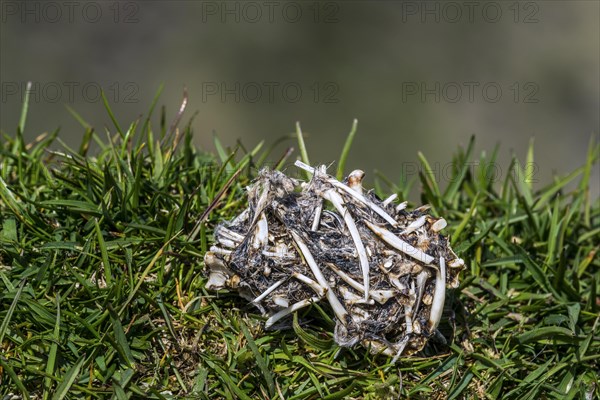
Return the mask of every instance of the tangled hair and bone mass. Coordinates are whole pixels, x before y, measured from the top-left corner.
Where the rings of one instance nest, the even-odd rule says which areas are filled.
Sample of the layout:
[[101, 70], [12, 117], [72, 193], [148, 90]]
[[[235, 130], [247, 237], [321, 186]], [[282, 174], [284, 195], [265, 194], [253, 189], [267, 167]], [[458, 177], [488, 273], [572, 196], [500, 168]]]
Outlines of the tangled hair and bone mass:
[[361, 184], [364, 173], [359, 170], [352, 172], [343, 183], [326, 174], [324, 165], [316, 169], [297, 161], [296, 166], [312, 173], [312, 179], [308, 182], [293, 179], [280, 172], [263, 169], [248, 190], [248, 208], [231, 221], [220, 224], [215, 231], [216, 244], [204, 255], [209, 277], [206, 288], [216, 290], [227, 287], [235, 289], [267, 315], [266, 328], [271, 327], [284, 317], [314, 302], [327, 300], [336, 317], [335, 340], [340, 346], [352, 346], [359, 343], [375, 352], [397, 357], [419, 351], [436, 330], [442, 315], [446, 287], [458, 287], [458, 275], [465, 263], [451, 250], [447, 238], [439, 233], [446, 225], [444, 218], [436, 219], [427, 214], [427, 205], [407, 212], [406, 203], [394, 204], [395, 194], [383, 202], [370, 192], [364, 192]]

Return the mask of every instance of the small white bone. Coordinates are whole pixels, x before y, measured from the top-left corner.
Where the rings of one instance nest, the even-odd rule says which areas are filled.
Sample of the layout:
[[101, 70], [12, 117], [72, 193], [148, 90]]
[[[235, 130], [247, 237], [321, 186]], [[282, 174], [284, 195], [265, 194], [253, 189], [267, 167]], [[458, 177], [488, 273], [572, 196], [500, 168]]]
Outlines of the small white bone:
[[232, 240], [221, 237], [217, 238], [218, 243], [226, 247], [232, 248], [236, 248], [238, 245], [238, 243], [236, 243], [233, 241]]
[[371, 290], [370, 295], [381, 304], [385, 304], [385, 302], [391, 298], [395, 297], [398, 293], [397, 291], [391, 290]]
[[436, 269], [436, 277], [435, 290], [432, 304], [430, 312], [429, 323], [431, 331], [435, 330], [439, 324], [442, 314], [444, 305], [445, 297], [446, 274], [446, 270], [445, 259], [441, 256], [439, 262], [440, 269]]
[[227, 281], [227, 278], [225, 274], [220, 271], [213, 271], [209, 273], [209, 278], [205, 286], [208, 290], [218, 290], [224, 288]]
[[[319, 199], [318, 204], [315, 210], [315, 213], [313, 221], [311, 228], [311, 231], [315, 231], [318, 229], [320, 222], [322, 212], [323, 208], [323, 203], [321, 199]], [[326, 169], [325, 165], [322, 165], [317, 168], [319, 174], [325, 175], [326, 171]]]
[[[349, 285], [356, 290], [364, 293], [365, 290], [363, 285], [356, 281], [342, 270], [338, 269], [335, 265], [331, 263], [327, 263], [327, 266], [333, 270], [337, 275]], [[371, 290], [370, 295], [374, 300], [381, 304], [383, 304], [390, 298], [394, 297], [397, 293], [397, 292], [389, 290]]]
[[385, 200], [383, 201], [382, 205], [385, 206], [389, 205], [389, 204], [395, 200], [398, 196], [396, 193], [394, 193]]
[[268, 288], [261, 294], [253, 300], [252, 299], [252, 303], [258, 304], [259, 303], [275, 290], [282, 284], [285, 282], [285, 278], [276, 282]]
[[[412, 320], [413, 313], [413, 309], [412, 304], [405, 306], [405, 323], [406, 335], [410, 335], [413, 331]], [[413, 299], [415, 296], [415, 290], [414, 281], [411, 281], [411, 287], [409, 293], [410, 298]]]
[[361, 301], [362, 297], [359, 296], [352, 292], [351, 291], [351, 290], [344, 286], [339, 286], [339, 290], [343, 297], [346, 304], [350, 304], [351, 305]]
[[348, 187], [349, 187], [354, 190], [358, 193], [362, 194], [363, 192], [362, 181], [365, 175], [364, 171], [358, 169], [353, 171], [348, 175]]
[[405, 235], [410, 233], [416, 230], [422, 226], [423, 226], [426, 221], [426, 216], [421, 216], [415, 220], [410, 223], [400, 234]]
[[443, 218], [441, 218], [432, 224], [431, 228], [434, 232], [438, 232], [445, 228], [447, 225], [447, 223], [445, 219]]
[[255, 233], [252, 239], [252, 247], [255, 249], [259, 249], [264, 247], [268, 242], [268, 223], [264, 213], [262, 211], [255, 227]]
[[321, 200], [319, 200], [319, 202], [315, 210], [315, 213], [313, 221], [311, 228], [311, 231], [315, 231], [318, 229], [320, 222], [323, 204]]
[[327, 263], [326, 265], [328, 266], [337, 274], [348, 284], [355, 289], [364, 292], [364, 286], [359, 283], [352, 278], [343, 271], [339, 269], [332, 263]]
[[325, 294], [325, 290], [323, 287], [313, 280], [306, 276], [297, 272], [293, 272], [291, 276], [300, 281], [306, 284], [310, 287], [316, 292], [319, 297], [323, 297]]
[[389, 258], [382, 264], [384, 265], [380, 265], [380, 267], [386, 274], [389, 273], [389, 269], [393, 266], [394, 262], [393, 259]]
[[296, 257], [293, 253], [287, 253], [278, 251], [274, 251], [264, 250], [261, 253], [266, 256], [270, 257], [281, 258], [286, 258], [291, 259]]
[[368, 302], [369, 288], [370, 283], [369, 276], [369, 264], [365, 248], [355, 223], [351, 215], [343, 204], [343, 198], [335, 191], [330, 189], [324, 193], [324, 197], [332, 203], [337, 210], [343, 217], [347, 227], [354, 242], [359, 258], [359, 260], [363, 276], [363, 283], [365, 290], [364, 294], [365, 296], [364, 300]]
[[424, 291], [426, 282], [429, 275], [424, 269], [423, 271], [422, 271], [418, 274], [416, 278], [417, 286], [417, 300], [415, 308], [414, 313], [417, 314], [419, 310], [421, 301]]
[[265, 328], [269, 328], [271, 326], [276, 322], [281, 319], [291, 314], [296, 311], [308, 306], [313, 303], [319, 301], [319, 298], [313, 297], [309, 299], [305, 299], [294, 304], [277, 312], [267, 319], [265, 323]]
[[453, 268], [461, 267], [465, 264], [463, 259], [459, 258], [453, 259], [455, 260], [450, 261], [448, 265]]
[[396, 354], [390, 347], [379, 342], [375, 340], [366, 339], [361, 342], [365, 348], [369, 349], [370, 348], [377, 354], [382, 354], [388, 356], [392, 356]]
[[386, 220], [389, 223], [393, 226], [395, 226], [399, 223], [391, 217], [387, 212], [377, 205], [369, 200], [362, 194], [350, 188], [342, 183], [338, 181], [333, 179], [329, 179], [329, 182], [333, 184], [336, 187], [341, 189], [352, 196], [355, 199], [360, 201], [372, 209], [376, 213]]
[[404, 253], [426, 264], [430, 264], [433, 260], [433, 258], [422, 251], [403, 241], [391, 232], [384, 228], [378, 226], [370, 222], [365, 220], [365, 223], [374, 233], [391, 246]]
[[406, 209], [408, 203], [409, 202], [405, 201], [396, 206], [396, 212], [399, 212], [405, 209]]
[[274, 295], [272, 299], [274, 303], [275, 304], [283, 308], [285, 308], [289, 307], [289, 299], [281, 295]]
[[309, 266], [318, 283], [325, 289], [327, 298], [335, 314], [342, 324], [346, 324], [346, 317], [348, 313], [337, 298], [332, 290], [313, 257], [304, 241], [300, 237], [299, 235], [292, 231], [289, 231], [292, 237], [296, 243], [306, 262]]
[[229, 255], [232, 253], [232, 252], [233, 251], [229, 250], [222, 249], [216, 246], [211, 246], [210, 249], [211, 252], [228, 256]]
[[288, 246], [282, 241], [278, 241], [274, 246], [266, 248], [263, 252], [263, 254], [275, 257], [282, 258], [295, 258], [297, 255], [293, 252], [289, 251]]
[[216, 232], [217, 236], [222, 236], [228, 239], [239, 243], [243, 241], [244, 240], [244, 236], [238, 233], [226, 228], [222, 226], [219, 226]]

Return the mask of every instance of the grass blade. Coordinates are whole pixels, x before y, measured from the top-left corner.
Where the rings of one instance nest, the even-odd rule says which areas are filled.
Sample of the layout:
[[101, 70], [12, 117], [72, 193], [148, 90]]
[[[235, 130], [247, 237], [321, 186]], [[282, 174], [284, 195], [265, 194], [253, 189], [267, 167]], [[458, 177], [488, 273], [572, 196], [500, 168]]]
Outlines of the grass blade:
[[101, 98], [102, 96], [104, 106], [110, 118], [118, 132], [122, 139], [124, 136], [124, 134], [108, 102], [108, 100], [103, 90], [101, 92]]
[[29, 399], [30, 397], [29, 393], [26, 388], [22, 381], [21, 381], [11, 365], [6, 362], [3, 355], [0, 354], [0, 367], [5, 370], [10, 378], [16, 386], [21, 393], [23, 399]]
[[110, 262], [108, 257], [108, 253], [105, 241], [97, 219], [94, 219], [94, 225], [97, 239], [102, 259], [105, 279], [108, 286], [112, 286], [112, 274]]
[[242, 320], [240, 323], [241, 332], [242, 331], [251, 350], [254, 355], [256, 362], [267, 385], [268, 392], [270, 397], [273, 398], [275, 395], [275, 386], [273, 377], [266, 362], [264, 358], [261, 354], [252, 336], [247, 327]]
[[[56, 316], [56, 322], [53, 333], [53, 341], [51, 346], [45, 371], [47, 375], [53, 375], [56, 362], [58, 347], [58, 343], [60, 339], [59, 332], [60, 334], [60, 323], [61, 319], [60, 310], [60, 297], [57, 293], [56, 300], [57, 309]], [[44, 379], [44, 399], [48, 399], [51, 391], [52, 380], [49, 376]]]
[[[336, 178], [341, 181], [344, 177], [344, 173], [346, 161], [348, 155], [354, 139], [357, 129], [358, 120], [354, 119], [351, 129], [347, 137], [339, 159], [337, 171]], [[304, 162], [309, 165], [308, 162]]]
[[24, 278], [21, 282], [13, 300], [1, 325], [0, 326], [0, 344], [2, 344], [5, 335], [8, 329], [8, 327], [17, 304], [21, 296], [26, 281]]
[[62, 380], [52, 398], [54, 400], [61, 400], [65, 398], [78, 376], [85, 361], [85, 357], [81, 356], [78, 360], [64, 376]]
[[[296, 122], [296, 134], [297, 138], [302, 162], [310, 166], [311, 165], [309, 159], [305, 143], [303, 134], [301, 129], [300, 122]], [[307, 171], [303, 171], [307, 179], [309, 179], [313, 175], [309, 172]]]
[[24, 99], [21, 111], [18, 128], [21, 133], [25, 132], [24, 131], [26, 121], [27, 117], [29, 101], [30, 91], [31, 93], [32, 82], [28, 80], [26, 87]]

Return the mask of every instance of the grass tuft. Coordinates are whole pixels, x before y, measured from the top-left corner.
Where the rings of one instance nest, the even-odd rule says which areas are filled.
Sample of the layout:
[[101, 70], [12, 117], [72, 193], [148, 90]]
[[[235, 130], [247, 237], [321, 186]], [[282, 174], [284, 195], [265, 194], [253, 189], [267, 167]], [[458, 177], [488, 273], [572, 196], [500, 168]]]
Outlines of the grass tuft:
[[[24, 116], [15, 135], [4, 134], [0, 153], [0, 397], [48, 398], [136, 398], [311, 399], [376, 398], [455, 399], [461, 398], [514, 399], [574, 399], [598, 397], [600, 361], [599, 311], [600, 301], [600, 200], [590, 198], [589, 181], [600, 156], [600, 146], [593, 139], [582, 167], [535, 190], [527, 179], [533, 169], [534, 149], [531, 142], [525, 166], [513, 159], [511, 174], [499, 180], [490, 174], [499, 149], [475, 158], [473, 141], [455, 153], [449, 185], [442, 192], [422, 153], [421, 202], [431, 204], [435, 213], [446, 218], [454, 249], [468, 264], [459, 289], [449, 292], [440, 331], [446, 340], [432, 339], [422, 353], [391, 366], [387, 357], [371, 355], [363, 349], [340, 349], [333, 341], [331, 318], [317, 305], [294, 316], [289, 330], [264, 331], [261, 315], [233, 292], [206, 293], [202, 260], [217, 222], [234, 217], [246, 204], [245, 188], [272, 155], [260, 145], [247, 152], [241, 145], [230, 150], [215, 138], [216, 154], [205, 153], [193, 145], [191, 126], [178, 127], [187, 96], [170, 127], [163, 108], [157, 132], [150, 122], [157, 98], [142, 125], [136, 121], [123, 130], [107, 107], [116, 130], [99, 134], [77, 114], [85, 133], [78, 149], [48, 150], [58, 140], [55, 132], [28, 143], [23, 142]], [[378, 174], [376, 186], [382, 196], [394, 191], [404, 200], [413, 181], [394, 182]], [[296, 132], [302, 160], [309, 161], [299, 123]], [[340, 172], [356, 130], [355, 121], [340, 160]], [[275, 165], [282, 169], [292, 150], [288, 149]], [[99, 150], [92, 156], [88, 149], [95, 143]], [[573, 190], [566, 185], [580, 180]]]

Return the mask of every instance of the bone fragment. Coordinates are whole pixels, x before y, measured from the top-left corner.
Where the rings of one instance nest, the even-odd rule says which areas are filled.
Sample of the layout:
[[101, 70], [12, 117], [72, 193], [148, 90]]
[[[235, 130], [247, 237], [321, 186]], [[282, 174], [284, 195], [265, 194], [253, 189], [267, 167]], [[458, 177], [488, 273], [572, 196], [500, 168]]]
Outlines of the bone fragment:
[[337, 192], [333, 190], [328, 190], [324, 193], [324, 197], [332, 203], [337, 210], [343, 217], [357, 250], [360, 264], [363, 276], [363, 283], [365, 290], [364, 294], [365, 296], [364, 300], [368, 302], [370, 280], [369, 279], [369, 264], [365, 248], [360, 236], [360, 234], [351, 215], [343, 204], [343, 200]]
[[292, 305], [277, 312], [267, 319], [265, 323], [265, 327], [268, 328], [281, 319], [291, 314], [296, 311], [308, 306], [311, 304], [319, 301], [319, 297], [313, 297], [311, 298], [302, 300]]
[[434, 296], [430, 312], [429, 322], [430, 328], [432, 331], [436, 329], [440, 322], [443, 310], [445, 298], [446, 274], [446, 270], [445, 259], [442, 257], [440, 257], [439, 263], [440, 268], [436, 270], [436, 280]]
[[384, 228], [378, 226], [368, 221], [364, 221], [367, 226], [380, 238], [391, 246], [404, 253], [426, 264], [430, 264], [433, 260], [433, 258], [422, 251], [403, 241], [391, 232]]
[[339, 301], [330, 287], [327, 281], [306, 245], [299, 235], [292, 231], [289, 232], [296, 243], [306, 262], [309, 266], [318, 283], [325, 289], [327, 299], [338, 319], [342, 324], [346, 324], [346, 317], [348, 313]]

